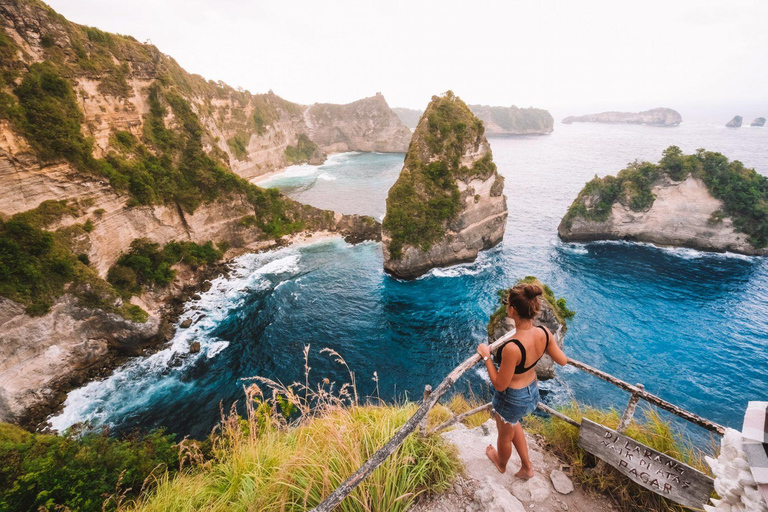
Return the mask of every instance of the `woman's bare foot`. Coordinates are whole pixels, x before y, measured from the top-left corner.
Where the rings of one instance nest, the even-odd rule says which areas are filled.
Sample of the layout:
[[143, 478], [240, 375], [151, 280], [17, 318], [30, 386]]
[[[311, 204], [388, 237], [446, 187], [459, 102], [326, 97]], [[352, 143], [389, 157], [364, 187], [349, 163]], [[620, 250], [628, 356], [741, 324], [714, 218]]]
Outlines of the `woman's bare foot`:
[[534, 472], [532, 468], [529, 468], [523, 467], [514, 475], [517, 477], [522, 479], [527, 480], [533, 477], [534, 476]]
[[486, 449], [486, 455], [491, 461], [500, 473], [505, 473], [506, 469], [505, 467], [501, 467], [496, 449], [492, 445], [488, 445]]

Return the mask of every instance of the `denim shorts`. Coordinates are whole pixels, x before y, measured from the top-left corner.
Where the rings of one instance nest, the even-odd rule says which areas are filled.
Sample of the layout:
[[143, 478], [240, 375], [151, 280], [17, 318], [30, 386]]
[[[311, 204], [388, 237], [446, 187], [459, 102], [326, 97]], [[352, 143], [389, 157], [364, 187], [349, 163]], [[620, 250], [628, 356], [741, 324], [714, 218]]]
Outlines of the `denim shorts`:
[[519, 389], [509, 388], [504, 391], [495, 390], [492, 402], [493, 411], [503, 420], [507, 423], [513, 425], [519, 422], [522, 418], [535, 410], [539, 401], [539, 392], [536, 378], [529, 385], [524, 388]]

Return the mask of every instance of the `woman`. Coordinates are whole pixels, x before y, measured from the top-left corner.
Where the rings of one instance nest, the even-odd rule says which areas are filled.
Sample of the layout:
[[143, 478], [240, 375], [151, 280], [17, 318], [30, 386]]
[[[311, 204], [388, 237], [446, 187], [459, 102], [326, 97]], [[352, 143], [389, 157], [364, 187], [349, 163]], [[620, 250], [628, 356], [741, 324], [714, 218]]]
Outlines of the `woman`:
[[[499, 347], [492, 358], [487, 344], [479, 344], [477, 351], [485, 363], [491, 382], [495, 388], [492, 413], [496, 421], [498, 430], [497, 449], [490, 445], [486, 448], [486, 454], [500, 472], [504, 473], [514, 445], [520, 457], [522, 466], [515, 476], [525, 479], [533, 478], [534, 472], [529, 457], [525, 435], [519, 420], [535, 410], [539, 399], [535, 365], [546, 352], [559, 365], [566, 365], [569, 359], [552, 339], [552, 335], [545, 326], [533, 326], [533, 320], [540, 311], [539, 297], [543, 292], [540, 286], [532, 284], [519, 284], [511, 289], [503, 302], [506, 306], [507, 314], [514, 322], [516, 328], [515, 337]], [[494, 363], [499, 365], [498, 372]]]

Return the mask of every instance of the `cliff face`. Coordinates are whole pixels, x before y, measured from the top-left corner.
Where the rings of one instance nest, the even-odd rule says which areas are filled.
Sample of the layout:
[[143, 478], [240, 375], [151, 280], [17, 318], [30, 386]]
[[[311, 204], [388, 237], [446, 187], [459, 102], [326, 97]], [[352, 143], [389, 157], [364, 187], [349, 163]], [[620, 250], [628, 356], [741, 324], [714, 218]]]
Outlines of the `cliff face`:
[[682, 122], [682, 118], [680, 114], [673, 109], [665, 108], [657, 108], [637, 113], [623, 112], [608, 112], [579, 116], [569, 116], [562, 120], [563, 124], [570, 124], [574, 122], [588, 122], [618, 124], [638, 124], [656, 126], [677, 126]]
[[558, 234], [563, 241], [624, 240], [648, 242], [661, 245], [687, 247], [700, 250], [722, 252], [726, 251], [754, 255], [768, 254], [767, 240], [768, 222], [764, 208], [768, 179], [751, 170], [744, 169], [739, 162], [729, 162], [720, 154], [707, 152], [686, 156], [682, 155], [678, 148], [672, 147], [666, 151], [660, 164], [637, 163], [620, 172], [617, 177], [595, 178], [581, 192], [558, 227]]
[[415, 129], [423, 113], [423, 111], [415, 109], [403, 108], [397, 107], [392, 109], [402, 122], [410, 129]]
[[553, 129], [554, 119], [547, 110], [535, 108], [519, 108], [515, 106], [508, 107], [495, 107], [483, 105], [469, 105], [470, 110], [482, 121], [486, 129], [486, 135], [490, 136], [497, 135], [525, 135], [534, 134], [538, 135], [551, 133]]
[[440, 97], [434, 96], [413, 135], [400, 176], [389, 192], [382, 234], [385, 271], [401, 278], [415, 278], [432, 268], [475, 260], [480, 250], [489, 248], [502, 241], [507, 217], [506, 199], [503, 193], [503, 178], [497, 172], [481, 121], [474, 116], [463, 102], [450, 92]]
[[[290, 103], [272, 94], [254, 95], [186, 73], [168, 56], [127, 36], [120, 36], [73, 24], [37, 0], [1, 0], [0, 5], [0, 225], [0, 263], [4, 276], [0, 289], [0, 421], [19, 420], [51, 400], [61, 400], [60, 388], [73, 385], [119, 356], [137, 354], [143, 345], [167, 338], [163, 319], [165, 304], [180, 296], [184, 282], [153, 290], [154, 296], [135, 297], [130, 307], [106, 280], [108, 271], [135, 239], [142, 238], [162, 245], [171, 241], [219, 244], [227, 257], [272, 246], [278, 238], [302, 231], [331, 231], [355, 241], [380, 238], [380, 225], [371, 218], [342, 215], [301, 204], [251, 185], [237, 175], [257, 174], [289, 163], [289, 157], [316, 159], [319, 149], [313, 144], [300, 145], [312, 133], [320, 134], [329, 147], [342, 141], [349, 150], [363, 150], [369, 135], [379, 150], [404, 150], [383, 97], [360, 101], [346, 122], [334, 113], [310, 131], [304, 113], [313, 108]], [[384, 136], [376, 132], [378, 119], [385, 118]], [[178, 273], [188, 268], [177, 264]], [[379, 143], [386, 136], [390, 145]]]
[[579, 217], [575, 218], [569, 228], [562, 222], [557, 231], [563, 241], [619, 240], [629, 240], [647, 242], [661, 245], [689, 247], [701, 250], [722, 252], [727, 251], [750, 254], [765, 253], [757, 251], [748, 243], [745, 235], [736, 231], [732, 219], [726, 217], [716, 223], [712, 222], [713, 213], [723, 210], [723, 204], [711, 195], [702, 181], [692, 176], [681, 182], [662, 181], [653, 186], [653, 193], [656, 197], [652, 207], [646, 211], [635, 212], [629, 207], [618, 202], [613, 204], [608, 219], [602, 222], [592, 221]]
[[309, 136], [322, 150], [330, 153], [350, 151], [377, 152], [406, 152], [412, 133], [389, 107], [383, 96], [378, 92], [375, 96], [363, 99], [346, 105], [318, 104], [308, 107], [304, 113], [304, 118]]
[[[519, 108], [515, 106], [507, 107], [480, 105], [468, 105], [471, 112], [483, 122], [486, 136], [502, 135], [537, 135], [548, 134], [553, 131], [554, 119], [547, 110], [535, 108]], [[423, 113], [422, 111], [396, 107], [395, 112], [408, 127], [415, 129]]]

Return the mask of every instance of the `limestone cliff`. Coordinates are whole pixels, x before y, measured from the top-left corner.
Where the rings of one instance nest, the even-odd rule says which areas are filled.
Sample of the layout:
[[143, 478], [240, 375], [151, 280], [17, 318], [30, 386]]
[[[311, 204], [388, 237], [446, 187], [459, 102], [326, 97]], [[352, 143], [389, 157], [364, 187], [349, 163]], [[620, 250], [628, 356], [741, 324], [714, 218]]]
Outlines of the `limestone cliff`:
[[412, 134], [389, 107], [383, 96], [378, 92], [375, 96], [356, 101], [347, 105], [318, 104], [308, 107], [304, 113], [304, 118], [310, 138], [324, 151], [330, 153], [352, 151], [375, 152], [406, 152]]
[[487, 136], [500, 135], [537, 135], [548, 134], [553, 131], [554, 119], [547, 110], [535, 108], [504, 107], [481, 105], [469, 105], [470, 110], [483, 122]]
[[[531, 275], [519, 282], [539, 284], [544, 290], [544, 295], [539, 297], [541, 308], [540, 312], [534, 319], [534, 326], [543, 325], [552, 333], [553, 337], [550, 341], [556, 343], [562, 350], [564, 346], [564, 338], [567, 330], [566, 319], [574, 317], [575, 313], [567, 308], [565, 299], [556, 297], [550, 288]], [[488, 324], [488, 338], [489, 344], [515, 329], [514, 322], [506, 315], [506, 308], [502, 303], [497, 310], [492, 314]], [[535, 370], [539, 380], [547, 380], [555, 377], [555, 363], [546, 352], [536, 365]], [[508, 295], [508, 290], [500, 290], [498, 293], [500, 301]]]
[[756, 127], [761, 127], [765, 126], [766, 121], [766, 117], [757, 117], [752, 121], [751, 126]]
[[449, 91], [442, 96], [433, 97], [413, 135], [400, 176], [389, 192], [382, 234], [385, 270], [399, 278], [415, 278], [433, 268], [474, 260], [480, 250], [489, 248], [502, 241], [507, 217], [506, 199], [503, 193], [503, 177], [499, 175], [493, 162], [489, 143], [485, 137], [483, 123], [472, 114], [466, 104]]
[[658, 165], [645, 162], [632, 164], [615, 177], [595, 178], [582, 190], [559, 225], [558, 234], [563, 241], [624, 240], [648, 242], [661, 245], [687, 247], [700, 250], [722, 252], [727, 251], [753, 255], [768, 254], [768, 212], [765, 206], [768, 200], [768, 179], [736, 161], [730, 162], [721, 154], [702, 151], [694, 155], [683, 155], [677, 147], [671, 147], [664, 152], [664, 156]]
[[737, 115], [732, 118], [727, 124], [726, 122], [726, 127], [731, 127], [729, 128], [738, 127], [742, 127], [743, 117]]
[[677, 126], [682, 122], [682, 118], [680, 114], [673, 109], [665, 108], [655, 108], [650, 110], [637, 113], [623, 112], [615, 112], [613, 111], [580, 116], [569, 116], [562, 120], [563, 124], [570, 124], [576, 122], [586, 122], [616, 124], [637, 124], [655, 126]]
[[[515, 106], [507, 107], [480, 105], [468, 105], [470, 111], [484, 123], [486, 136], [521, 135], [537, 135], [548, 134], [553, 131], [554, 119], [547, 110], [535, 108], [519, 108]], [[408, 127], [415, 129], [423, 112], [418, 110], [402, 108], [394, 108], [395, 112]]]
[[423, 113], [422, 110], [413, 109], [398, 107], [392, 109], [395, 113], [406, 126], [410, 129], [415, 129]]
[[[337, 214], [297, 203], [276, 192], [255, 187], [232, 171], [246, 175], [286, 165], [292, 144], [300, 155], [316, 156], [313, 146], [299, 146], [312, 135], [303, 115], [312, 108], [292, 104], [272, 94], [254, 95], [189, 74], [155, 48], [132, 39], [71, 23], [37, 0], [0, 0], [0, 246], [0, 406], [0, 421], [21, 419], [49, 401], [61, 398], [58, 391], [122, 356], [136, 354], [143, 345], [167, 337], [163, 329], [164, 305], [178, 297], [185, 286], [177, 282], [152, 289], [156, 299], [119, 297], [106, 273], [139, 237], [163, 245], [171, 241], [217, 244], [225, 258], [247, 251], [266, 248], [285, 235], [323, 230], [338, 233], [356, 241], [380, 237], [379, 224], [372, 218]], [[330, 145], [342, 140], [351, 149], [361, 149], [367, 135], [378, 144], [377, 116], [388, 118], [385, 133], [394, 143], [379, 150], [402, 150], [383, 97], [358, 105], [347, 133], [341, 118], [331, 116], [317, 130]], [[341, 134], [337, 140], [327, 133], [337, 127]], [[181, 264], [173, 266], [180, 272], [190, 270]]]

